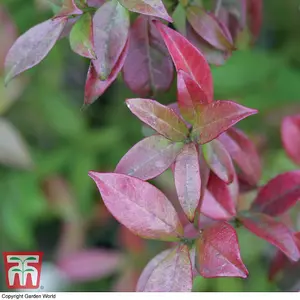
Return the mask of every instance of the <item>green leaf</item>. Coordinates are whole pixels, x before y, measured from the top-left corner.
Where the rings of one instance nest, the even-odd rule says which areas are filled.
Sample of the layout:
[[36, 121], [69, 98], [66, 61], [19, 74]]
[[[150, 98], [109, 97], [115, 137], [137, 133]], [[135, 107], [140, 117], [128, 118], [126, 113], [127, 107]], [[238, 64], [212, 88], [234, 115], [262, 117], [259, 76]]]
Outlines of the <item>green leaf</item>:
[[27, 260], [31, 261], [35, 261], [37, 259], [34, 257], [29, 257], [24, 260], [25, 261], [29, 261]]
[[11, 257], [10, 260], [22, 261], [21, 260], [21, 259], [17, 257]]
[[22, 270], [17, 268], [13, 268], [15, 269], [12, 269], [12, 271], [17, 272], [22, 272]]
[[24, 272], [34, 272], [36, 270], [32, 269], [25, 269]]

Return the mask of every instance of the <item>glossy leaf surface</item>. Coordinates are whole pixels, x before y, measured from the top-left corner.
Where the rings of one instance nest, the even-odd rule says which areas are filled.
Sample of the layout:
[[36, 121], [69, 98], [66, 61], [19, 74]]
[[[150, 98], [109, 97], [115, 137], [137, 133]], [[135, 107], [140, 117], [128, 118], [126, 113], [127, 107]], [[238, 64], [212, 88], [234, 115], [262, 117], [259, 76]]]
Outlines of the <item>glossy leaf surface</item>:
[[160, 34], [149, 17], [139, 16], [131, 26], [129, 40], [129, 52], [124, 65], [123, 72], [124, 81], [132, 91], [142, 97], [152, 96], [157, 92], [167, 91], [172, 82], [174, 70], [171, 58]]
[[146, 138], [139, 142], [128, 151], [123, 157], [117, 166], [115, 172], [125, 174], [139, 178], [143, 180], [148, 180], [158, 176], [159, 175], [169, 168], [171, 164], [175, 161], [176, 157], [180, 152], [185, 144], [177, 142], [173, 142], [160, 135], [153, 135]]
[[182, 120], [173, 110], [161, 104], [154, 100], [137, 98], [135, 99], [127, 99], [126, 102], [128, 107], [131, 111], [134, 114], [142, 121], [151, 127], [159, 133], [170, 139], [174, 141], [183, 141], [187, 138], [188, 134], [188, 128]]
[[83, 14], [85, 15], [82, 15], [72, 28], [69, 39], [70, 39], [70, 45], [72, 50], [76, 53], [84, 57], [90, 58], [91, 59], [95, 59], [96, 57], [94, 47], [93, 31], [92, 18], [91, 14], [87, 13]]
[[90, 105], [102, 95], [110, 85], [114, 82], [122, 68], [124, 64], [128, 51], [128, 44], [127, 42], [117, 63], [114, 67], [111, 73], [107, 79], [103, 81], [99, 79], [98, 75], [92, 63], [90, 63], [90, 68], [89, 66], [85, 87], [84, 105]]
[[53, 20], [48, 20], [33, 27], [26, 32], [18, 38], [10, 49], [6, 57], [5, 62], [5, 67], [6, 75], [5, 82], [7, 83], [13, 78], [23, 72], [33, 67], [39, 63], [44, 59], [55, 44], [65, 26], [67, 19], [65, 18], [57, 18]]
[[106, 80], [109, 76], [116, 65], [125, 46], [128, 37], [129, 27], [129, 15], [127, 10], [115, 0], [113, 0], [103, 4], [96, 12], [93, 18], [93, 26], [95, 50], [97, 59], [93, 61], [95, 69], [101, 80]]
[[229, 128], [241, 120], [253, 114], [257, 113], [257, 110], [251, 109], [231, 101], [215, 101], [204, 107], [198, 117], [196, 124], [193, 129], [192, 134], [194, 140], [201, 144], [204, 144], [214, 139], [224, 132]]
[[219, 277], [239, 277], [246, 278], [248, 275], [248, 271], [243, 263], [241, 258], [237, 235], [234, 228], [226, 222], [219, 222], [205, 229], [204, 230], [201, 237], [197, 243], [198, 257], [196, 261], [196, 266], [201, 276], [208, 278]]
[[256, 213], [246, 212], [240, 214], [239, 219], [246, 228], [254, 234], [270, 243], [286, 254], [291, 260], [297, 261], [300, 257], [300, 252], [297, 246], [296, 242], [294, 238], [294, 234], [287, 226], [280, 222], [267, 215], [260, 213]]
[[189, 248], [185, 245], [180, 245], [173, 250], [174, 251], [167, 252], [168, 250], [163, 252], [157, 256], [147, 265], [140, 278], [137, 287], [137, 291], [150, 292], [190, 292], [192, 289], [192, 268], [190, 259], [189, 254]]
[[284, 118], [282, 122], [281, 129], [281, 136], [284, 147], [288, 155], [295, 163], [300, 165], [300, 115], [295, 115], [293, 116], [289, 116]]
[[172, 205], [162, 192], [150, 184], [139, 179], [122, 174], [89, 172], [89, 176], [95, 181], [106, 206], [116, 219], [134, 233], [144, 238], [166, 240], [176, 240], [182, 235], [183, 230], [174, 207]]
[[198, 152], [196, 147], [194, 143], [190, 143], [185, 145], [181, 153], [176, 157], [174, 172], [175, 184], [179, 201], [185, 213], [190, 221], [194, 220], [195, 211], [199, 203], [201, 194], [201, 181], [200, 174], [199, 157]]
[[168, 14], [166, 10], [162, 1], [160, 0], [118, 0], [120, 3], [130, 11], [155, 17], [158, 17], [164, 19], [169, 22], [172, 22], [172, 19]]
[[184, 37], [179, 33], [163, 24], [159, 22], [155, 21], [155, 23], [163, 38], [165, 42], [177, 71], [182, 70], [190, 75], [192, 79], [196, 81], [205, 92], [207, 96], [208, 101], [213, 101], [213, 86], [212, 77], [209, 65], [204, 57], [195, 46], [194, 46]]
[[253, 210], [262, 212], [271, 215], [276, 216], [284, 213], [297, 203], [297, 201], [300, 200], [300, 170], [283, 173], [277, 176], [268, 182], [265, 186], [261, 188], [257, 196], [252, 205]]

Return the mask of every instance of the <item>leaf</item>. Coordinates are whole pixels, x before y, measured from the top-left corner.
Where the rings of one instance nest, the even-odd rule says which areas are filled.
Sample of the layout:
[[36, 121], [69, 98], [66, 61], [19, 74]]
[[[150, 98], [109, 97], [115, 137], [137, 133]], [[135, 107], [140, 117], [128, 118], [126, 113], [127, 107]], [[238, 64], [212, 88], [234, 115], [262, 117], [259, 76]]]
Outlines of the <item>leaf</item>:
[[10, 260], [22, 261], [21, 260], [21, 259], [17, 257], [11, 257]]
[[223, 100], [213, 102], [204, 107], [200, 113], [199, 113], [197, 121], [192, 131], [192, 136], [194, 140], [201, 144], [204, 144], [218, 137], [222, 133], [235, 124], [241, 120], [253, 114], [257, 113], [257, 110], [245, 107], [232, 101], [227, 101]]
[[267, 215], [261, 213], [249, 212], [241, 212], [238, 218], [243, 225], [250, 231], [257, 236], [265, 240], [276, 247], [288, 256], [291, 260], [296, 261], [300, 258], [300, 252], [295, 241], [293, 232], [284, 224]]
[[[236, 204], [234, 200], [235, 200], [232, 193], [231, 194], [230, 186], [220, 179], [215, 175], [211, 172], [210, 177], [207, 186], [207, 188], [211, 193], [216, 200], [231, 216], [235, 216], [236, 214], [236, 207], [235, 209]], [[234, 183], [231, 184], [234, 185]]]
[[91, 14], [85, 12], [75, 24], [72, 28], [69, 39], [71, 48], [74, 52], [84, 57], [86, 57], [92, 59], [96, 59], [95, 50], [94, 51], [93, 31], [92, 18]]
[[120, 173], [136, 177], [143, 180], [148, 180], [156, 177], [162, 173], [169, 168], [171, 164], [175, 161], [176, 157], [180, 152], [185, 144], [173, 142], [160, 135], [154, 135], [144, 139], [131, 148], [123, 157], [117, 166], [115, 170], [116, 173]]
[[193, 28], [187, 21], [186, 23], [186, 36], [189, 41], [203, 54], [208, 63], [213, 64], [218, 66], [224, 64], [226, 60], [230, 57], [231, 53], [230, 51], [222, 51], [213, 47], [200, 36], [197, 33]]
[[177, 71], [177, 100], [180, 112], [184, 118], [193, 123], [197, 120], [197, 113], [201, 110], [202, 106], [209, 103], [207, 96], [203, 89], [191, 78], [189, 74], [181, 70]]
[[36, 270], [32, 269], [25, 269], [24, 272], [34, 272]]
[[33, 67], [39, 63], [44, 59], [55, 44], [66, 24], [68, 18], [57, 18], [53, 20], [48, 20], [33, 27], [26, 32], [18, 38], [10, 49], [6, 57], [5, 62], [5, 72], [6, 70], [5, 85], [12, 79], [16, 76], [25, 71]]
[[206, 60], [196, 47], [191, 44], [187, 39], [180, 34], [174, 30], [159, 22], [153, 21], [161, 34], [166, 45], [172, 58], [177, 71], [181, 70], [189, 74], [192, 79], [197, 82], [204, 91], [206, 93], [208, 101], [213, 101], [213, 83], [210, 68]]
[[249, 26], [254, 40], [258, 38], [262, 25], [263, 5], [263, 4], [262, 0], [248, 0], [247, 3], [247, 7], [249, 18]]
[[221, 142], [216, 139], [202, 146], [203, 148], [204, 157], [208, 165], [214, 174], [218, 176], [223, 181], [228, 184], [232, 182], [234, 178], [235, 170], [231, 158], [229, 154]]
[[242, 261], [240, 254], [240, 249], [236, 232], [232, 226], [225, 222], [219, 222], [205, 229], [204, 228], [201, 238], [197, 242], [196, 246], [198, 251], [198, 256], [196, 259], [196, 266], [201, 276], [206, 278], [223, 277], [239, 277], [246, 278], [248, 275], [248, 271]]
[[12, 271], [17, 272], [22, 272], [22, 270], [18, 268], [14, 268], [13, 270], [12, 268]]
[[168, 14], [166, 10], [162, 1], [160, 0], [118, 0], [120, 3], [130, 11], [139, 13], [164, 19], [165, 20], [172, 23], [172, 19]]
[[231, 127], [224, 133], [218, 137], [232, 158], [236, 163], [242, 172], [245, 179], [252, 185], [256, 185], [260, 179], [261, 175], [261, 165], [259, 156], [254, 144], [242, 131], [236, 128]]
[[24, 260], [26, 261], [36, 261], [36, 258], [34, 257], [29, 257]]
[[281, 137], [284, 148], [286, 152], [292, 161], [299, 165], [300, 165], [300, 115], [295, 115], [293, 116], [288, 116], [283, 119], [281, 126]]
[[280, 215], [284, 213], [296, 204], [299, 199], [300, 201], [300, 170], [297, 170], [284, 173], [277, 176], [268, 182], [265, 186], [260, 189], [258, 194], [252, 205], [252, 210], [264, 213], [270, 215], [275, 216]]
[[142, 237], [150, 239], [168, 240], [177, 240], [183, 235], [183, 229], [176, 212], [172, 205], [163, 193], [150, 184], [139, 179], [122, 174], [89, 172], [89, 176], [95, 181], [106, 206], [116, 219], [134, 233]]
[[188, 128], [184, 123], [173, 110], [161, 104], [154, 100], [137, 98], [135, 99], [127, 99], [126, 102], [128, 107], [131, 111], [134, 114], [143, 122], [151, 127], [159, 133], [170, 139], [174, 141], [183, 141], [187, 138], [188, 134]]
[[123, 77], [125, 82], [132, 91], [141, 97], [145, 97], [154, 95], [158, 92], [162, 92], [168, 90], [173, 80], [174, 70], [171, 58], [161, 36], [154, 25], [150, 18], [140, 15], [135, 21], [131, 27], [129, 41], [129, 51], [123, 69]]
[[189, 254], [189, 248], [185, 245], [180, 245], [172, 250], [174, 251], [165, 250], [150, 261], [144, 270], [138, 282], [137, 287], [137, 292], [190, 292], [192, 289], [192, 268], [190, 259]]
[[83, 13], [77, 6], [74, 0], [63, 0], [62, 6], [61, 9], [55, 17], [55, 18], [60, 17], [71, 16], [76, 15], [80, 15]]
[[190, 143], [185, 145], [181, 153], [177, 157], [175, 162], [174, 175], [176, 189], [179, 201], [183, 210], [190, 221], [193, 222], [195, 214], [195, 211], [198, 206], [200, 199], [201, 193], [201, 183], [200, 172], [199, 157], [198, 152], [196, 147], [194, 143]]
[[24, 140], [14, 127], [8, 122], [4, 119], [0, 117], [0, 163], [4, 164], [8, 166], [11, 166], [19, 168], [30, 169], [33, 165], [31, 158]]
[[67, 278], [73, 282], [77, 282], [88, 281], [94, 279], [99, 279], [110, 275], [114, 273], [119, 269], [121, 264], [123, 260], [123, 256], [119, 252], [111, 250], [101, 249], [89, 249], [69, 254], [58, 261], [57, 264], [58, 269], [64, 273], [67, 277]]
[[105, 0], [87, 0], [87, 3], [89, 7], [93, 7], [98, 8], [105, 3]]
[[107, 79], [103, 81], [104, 80], [100, 80], [98, 75], [92, 62], [90, 65], [88, 71], [85, 87], [84, 105], [89, 105], [96, 101], [107, 89], [115, 80], [116, 79], [124, 64], [128, 51], [128, 42], [127, 42], [116, 65], [114, 67], [111, 73]]
[[129, 15], [128, 11], [115, 0], [104, 3], [99, 9], [98, 9], [93, 18], [93, 26], [94, 38], [95, 52], [97, 59], [92, 61], [96, 71], [101, 80], [106, 80], [109, 76], [116, 65], [125, 46], [128, 37], [129, 27]]
[[213, 15], [206, 12], [205, 10], [198, 6], [192, 5], [187, 8], [186, 11], [187, 19], [195, 31], [206, 41], [211, 45], [217, 49], [224, 51], [231, 51], [235, 49], [230, 35], [225, 33], [222, 27], [217, 19]]
[[271, 264], [269, 270], [269, 280], [274, 280], [274, 279], [278, 273], [291, 263], [290, 262], [290, 261], [284, 253], [280, 251], [277, 251], [275, 255], [272, 259]]

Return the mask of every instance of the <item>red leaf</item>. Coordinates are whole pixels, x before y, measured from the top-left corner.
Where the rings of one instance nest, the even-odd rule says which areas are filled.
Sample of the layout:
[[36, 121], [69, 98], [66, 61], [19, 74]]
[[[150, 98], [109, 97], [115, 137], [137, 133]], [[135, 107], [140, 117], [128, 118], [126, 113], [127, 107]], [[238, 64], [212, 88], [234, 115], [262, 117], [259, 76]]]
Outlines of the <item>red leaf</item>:
[[168, 53], [168, 51], [159, 33], [150, 18], [141, 15], [136, 20], [131, 27], [129, 41], [129, 52], [124, 65], [123, 72], [124, 81], [132, 91], [142, 97], [152, 96], [159, 91], [167, 91], [172, 83], [174, 70], [171, 58]]
[[6, 75], [5, 82], [6, 84], [12, 79], [16, 76], [25, 71], [33, 67], [39, 63], [44, 59], [55, 44], [61, 33], [67, 21], [67, 18], [57, 18], [53, 20], [48, 20], [33, 27], [19, 37], [10, 49], [6, 57], [5, 61], [5, 65]]
[[230, 34], [224, 32], [223, 28], [220, 24], [218, 20], [212, 15], [208, 13], [203, 9], [198, 6], [193, 5], [188, 7], [186, 11], [188, 20], [191, 25], [196, 32], [206, 41], [211, 45], [216, 48], [223, 51], [231, 51], [235, 49]]
[[277, 221], [270, 216], [259, 213], [244, 212], [240, 214], [239, 219], [246, 228], [253, 233], [259, 237], [267, 241], [279, 249], [283, 252], [292, 260], [297, 261], [300, 257], [300, 252], [295, 241], [293, 232], [287, 227], [282, 223]]
[[137, 292], [190, 292], [192, 289], [192, 268], [190, 259], [189, 254], [189, 248], [185, 245], [180, 245], [173, 250], [174, 251], [167, 250], [157, 255], [154, 259], [150, 261], [144, 270], [138, 282], [137, 287]]
[[284, 118], [282, 122], [281, 129], [281, 136], [284, 147], [288, 155], [295, 163], [300, 165], [300, 115], [295, 115], [293, 116], [289, 116]]
[[183, 141], [187, 138], [188, 134], [188, 128], [184, 123], [173, 110], [161, 104], [154, 100], [137, 98], [138, 99], [127, 99], [126, 102], [128, 107], [131, 111], [134, 114], [143, 122], [151, 127], [159, 133], [170, 139], [174, 141]]
[[172, 22], [172, 19], [168, 14], [166, 10], [162, 1], [160, 0], [119, 0], [120, 3], [130, 11], [139, 13], [164, 19], [169, 22]]
[[103, 4], [96, 12], [93, 19], [93, 25], [95, 49], [97, 59], [93, 61], [96, 72], [98, 73], [101, 80], [106, 80], [109, 76], [115, 66], [116, 66], [127, 41], [129, 29], [129, 13], [123, 6], [116, 1], [110, 1]]
[[122, 68], [124, 64], [124, 62], [128, 52], [128, 43], [126, 43], [125, 46], [117, 63], [114, 67], [111, 73], [107, 79], [103, 81], [98, 78], [98, 75], [95, 69], [93, 64], [91, 62], [88, 72], [85, 87], [85, 91], [84, 104], [86, 105], [90, 105], [102, 95], [110, 85], [114, 82]]
[[197, 114], [201, 109], [202, 106], [211, 102], [207, 98], [207, 96], [203, 89], [191, 78], [189, 74], [181, 70], [179, 70], [177, 74], [177, 99], [179, 108], [181, 113], [183, 117], [192, 123], [197, 119]]
[[208, 183], [207, 188], [211, 193], [216, 200], [231, 216], [235, 216], [236, 214], [236, 207], [235, 209], [236, 204], [234, 200], [232, 193], [231, 195], [230, 185], [227, 184], [212, 173], [211, 172], [210, 177]]
[[72, 28], [69, 37], [71, 49], [76, 53], [84, 57], [86, 57], [92, 59], [96, 59], [94, 47], [93, 26], [92, 22], [92, 18], [91, 14], [85, 12], [75, 24]]
[[183, 229], [176, 212], [172, 205], [163, 193], [150, 184], [139, 179], [122, 174], [89, 172], [89, 176], [95, 181], [105, 204], [114, 217], [121, 223], [134, 233], [144, 238], [166, 240], [178, 240], [183, 233]]
[[241, 105], [231, 101], [227, 101], [216, 101], [211, 103], [203, 108], [198, 117], [196, 124], [193, 129], [192, 134], [193, 138], [200, 144], [204, 144], [218, 137], [222, 133], [235, 124], [241, 120], [253, 114], [257, 113], [257, 110], [245, 107]]
[[201, 276], [206, 278], [223, 277], [239, 277], [246, 278], [248, 275], [248, 271], [243, 263], [241, 258], [237, 235], [234, 228], [226, 222], [220, 222], [203, 230], [202, 237], [197, 241], [198, 257], [196, 261], [196, 266]]
[[190, 143], [185, 145], [181, 153], [177, 157], [175, 163], [174, 178], [175, 176], [175, 183], [179, 201], [184, 211], [191, 223], [194, 219], [195, 211], [198, 206], [200, 200], [201, 184], [199, 158], [198, 152], [196, 147], [194, 143]]
[[205, 92], [207, 96], [208, 101], [212, 101], [213, 97], [213, 86], [212, 77], [209, 65], [204, 57], [195, 46], [194, 46], [184, 37], [179, 33], [163, 24], [159, 22], [155, 21], [155, 24], [160, 32], [165, 42], [170, 54], [172, 58], [177, 71], [182, 70], [190, 75], [192, 79], [196, 81]]
[[228, 220], [232, 219], [232, 215], [227, 211], [224, 208], [215, 198], [211, 193], [210, 191], [206, 189], [204, 195], [203, 200], [200, 211], [204, 215], [215, 220]]
[[60, 17], [62, 17], [74, 15], [79, 15], [83, 13], [77, 6], [74, 0], [63, 0], [62, 3], [62, 7], [58, 14], [55, 17], [55, 18]]
[[258, 39], [257, 38], [260, 32], [262, 24], [263, 4], [262, 0], [248, 0], [247, 3], [247, 8], [249, 17], [249, 21], [250, 25], [249, 26], [254, 39]]
[[295, 205], [298, 200], [300, 200], [300, 170], [283, 173], [277, 176], [268, 182], [259, 192], [255, 200], [252, 205], [253, 210], [265, 213], [269, 215], [276, 216], [284, 213], [293, 206]]
[[227, 130], [227, 132], [219, 136], [219, 139], [243, 173], [244, 179], [248, 181], [252, 185], [256, 185], [260, 179], [261, 175], [261, 168], [260, 159], [256, 149], [253, 143], [241, 130], [232, 127]]
[[231, 52], [227, 51], [225, 52], [217, 49], [212, 46], [208, 43], [201, 37], [200, 37], [188, 22], [186, 24], [186, 36], [189, 41], [197, 48], [199, 49], [206, 59], [208, 63], [216, 65], [223, 65], [227, 59], [228, 59], [231, 54]]
[[99, 279], [112, 274], [118, 270], [121, 265], [123, 258], [121, 254], [117, 252], [111, 250], [93, 249], [88, 250], [83, 250], [77, 253], [71, 254], [59, 260], [57, 263], [58, 268], [72, 281], [75, 282], [87, 281], [93, 279]]
[[290, 261], [284, 253], [280, 251], [277, 251], [275, 257], [272, 259], [269, 271], [269, 280], [273, 280], [279, 272], [285, 268], [286, 266], [290, 264]]
[[185, 144], [181, 143], [175, 143], [169, 140], [162, 136], [158, 135], [154, 135], [144, 139], [131, 148], [123, 157], [117, 166], [115, 172], [125, 174], [139, 178], [143, 180], [148, 180], [156, 177], [162, 173], [169, 168], [171, 164], [175, 161], [176, 157], [180, 152]]
[[231, 158], [229, 154], [224, 147], [221, 142], [216, 139], [202, 146], [203, 148], [204, 157], [208, 165], [213, 172], [223, 181], [228, 184], [232, 182], [234, 178], [235, 170]]

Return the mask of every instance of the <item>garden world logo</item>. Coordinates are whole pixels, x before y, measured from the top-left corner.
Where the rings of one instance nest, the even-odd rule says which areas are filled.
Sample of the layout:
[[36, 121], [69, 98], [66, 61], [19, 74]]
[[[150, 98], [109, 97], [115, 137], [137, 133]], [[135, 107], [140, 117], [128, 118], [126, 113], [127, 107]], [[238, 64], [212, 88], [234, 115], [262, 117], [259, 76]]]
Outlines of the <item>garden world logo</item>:
[[38, 289], [40, 285], [41, 272], [42, 260], [43, 252], [3, 252], [4, 264], [5, 268], [6, 280], [7, 287], [10, 289]]

